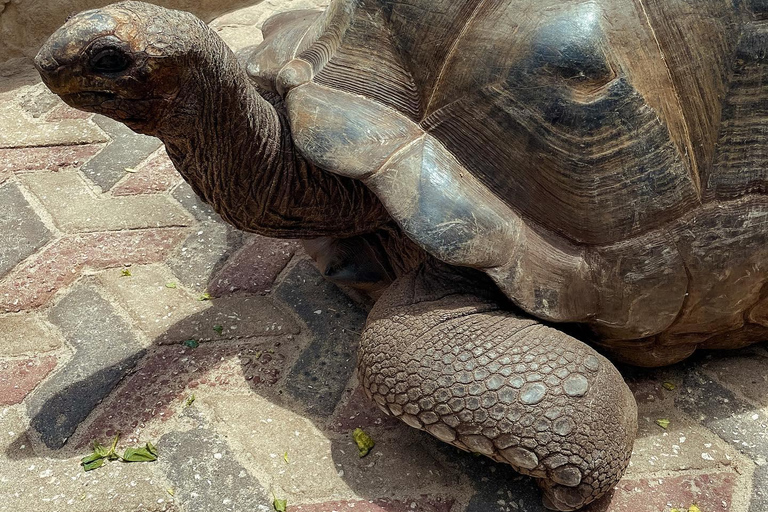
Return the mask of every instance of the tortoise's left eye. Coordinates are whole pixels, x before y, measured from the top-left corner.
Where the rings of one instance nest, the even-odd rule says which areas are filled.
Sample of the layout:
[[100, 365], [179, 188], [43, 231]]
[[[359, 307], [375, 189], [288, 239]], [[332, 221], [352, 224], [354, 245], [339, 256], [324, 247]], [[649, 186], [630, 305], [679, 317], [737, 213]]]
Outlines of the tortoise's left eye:
[[99, 52], [89, 60], [92, 69], [97, 72], [110, 73], [114, 73], [122, 71], [130, 67], [131, 61], [128, 56], [119, 49], [112, 48], [108, 48]]

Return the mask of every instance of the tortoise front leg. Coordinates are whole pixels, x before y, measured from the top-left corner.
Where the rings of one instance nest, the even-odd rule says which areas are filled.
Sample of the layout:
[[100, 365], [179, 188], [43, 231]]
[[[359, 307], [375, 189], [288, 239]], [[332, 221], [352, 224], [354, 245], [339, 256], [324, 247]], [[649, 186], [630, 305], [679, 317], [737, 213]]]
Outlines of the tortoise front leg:
[[636, 404], [621, 376], [612, 364], [583, 343], [555, 329], [515, 313], [489, 291], [494, 287], [481, 275], [422, 268], [399, 279], [387, 290], [372, 311], [362, 338], [359, 371], [366, 392], [386, 412], [463, 450], [480, 453], [536, 478], [544, 492], [544, 506], [563, 512], [578, 509], [605, 494], [619, 481], [628, 463], [637, 427]]

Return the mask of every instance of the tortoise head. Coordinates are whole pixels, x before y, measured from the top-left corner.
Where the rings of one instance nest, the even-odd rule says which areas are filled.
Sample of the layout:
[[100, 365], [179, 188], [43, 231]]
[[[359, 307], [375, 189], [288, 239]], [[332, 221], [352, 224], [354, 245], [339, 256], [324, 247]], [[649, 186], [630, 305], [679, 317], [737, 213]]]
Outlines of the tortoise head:
[[189, 54], [195, 51], [195, 43], [205, 25], [191, 14], [170, 10], [140, 2], [122, 2], [96, 10], [85, 11], [72, 17], [47, 40], [35, 58], [35, 64], [45, 84], [71, 106], [86, 111], [99, 113], [122, 122], [138, 132], [154, 134], [182, 88], [189, 65]]

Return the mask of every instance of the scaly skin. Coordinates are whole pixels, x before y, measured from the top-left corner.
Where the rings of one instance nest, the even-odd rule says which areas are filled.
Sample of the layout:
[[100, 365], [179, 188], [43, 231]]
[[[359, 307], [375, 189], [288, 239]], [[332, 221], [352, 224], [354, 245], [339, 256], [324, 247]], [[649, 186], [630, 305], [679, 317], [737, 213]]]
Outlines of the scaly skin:
[[110, 116], [137, 131], [162, 138], [175, 165], [196, 192], [234, 226], [271, 237], [324, 238], [308, 244], [330, 278], [379, 293], [397, 276], [373, 310], [362, 340], [359, 370], [367, 391], [385, 411], [460, 448], [481, 453], [539, 479], [549, 508], [572, 511], [604, 494], [619, 479], [627, 465], [636, 428], [636, 405], [615, 367], [583, 343], [517, 313], [486, 276], [431, 262], [419, 266], [426, 258], [425, 252], [404, 236], [373, 193], [357, 181], [312, 166], [295, 150], [281, 97], [259, 92], [224, 44], [210, 29], [191, 15], [136, 2], [125, 2], [75, 16], [46, 42], [35, 61], [46, 84], [73, 107]]
[[635, 399], [613, 365], [585, 344], [557, 330], [514, 312], [502, 298], [483, 291], [492, 290], [483, 274], [460, 273], [450, 268], [436, 269], [429, 264], [401, 278], [387, 290], [372, 311], [362, 338], [358, 370], [367, 394], [386, 412], [455, 446], [512, 465], [517, 471], [538, 478], [547, 508], [563, 511], [575, 510], [599, 498], [617, 483], [629, 462], [637, 427]]

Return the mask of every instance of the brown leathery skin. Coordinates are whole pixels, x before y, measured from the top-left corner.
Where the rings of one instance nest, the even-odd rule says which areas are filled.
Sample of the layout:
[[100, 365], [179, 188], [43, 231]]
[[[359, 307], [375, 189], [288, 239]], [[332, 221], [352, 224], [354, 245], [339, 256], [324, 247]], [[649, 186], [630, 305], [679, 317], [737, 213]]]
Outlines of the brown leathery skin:
[[388, 288], [371, 312], [361, 342], [358, 371], [366, 393], [386, 412], [455, 446], [512, 465], [517, 471], [538, 478], [547, 507], [563, 511], [575, 510], [601, 496], [616, 484], [629, 461], [637, 426], [636, 408], [633, 396], [612, 364], [585, 344], [532, 318], [501, 307], [498, 299], [483, 291], [491, 287], [483, 274], [462, 274], [426, 266], [401, 278]]
[[[45, 83], [72, 106], [113, 117], [139, 132], [160, 137], [177, 169], [203, 200], [211, 204], [223, 218], [238, 228], [276, 237], [309, 238], [321, 236], [350, 236], [371, 232], [391, 221], [378, 199], [360, 182], [315, 168], [294, 150], [282, 99], [273, 93], [260, 94], [223, 41], [193, 15], [137, 2], [123, 2], [95, 11], [88, 11], [72, 18], [47, 41], [35, 60]], [[129, 68], [113, 73], [100, 73], [92, 69], [91, 47], [108, 47], [122, 51], [130, 61]]]

